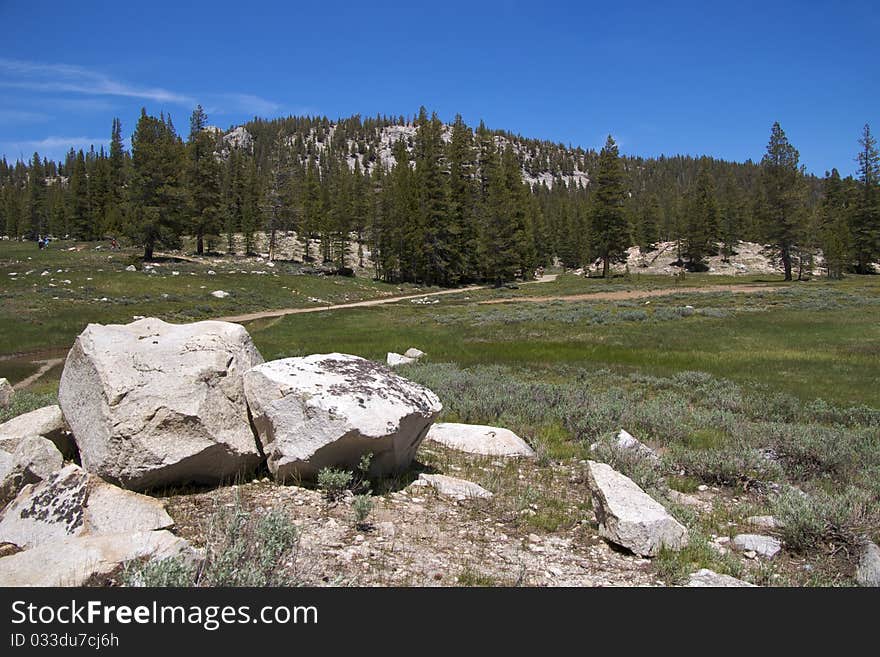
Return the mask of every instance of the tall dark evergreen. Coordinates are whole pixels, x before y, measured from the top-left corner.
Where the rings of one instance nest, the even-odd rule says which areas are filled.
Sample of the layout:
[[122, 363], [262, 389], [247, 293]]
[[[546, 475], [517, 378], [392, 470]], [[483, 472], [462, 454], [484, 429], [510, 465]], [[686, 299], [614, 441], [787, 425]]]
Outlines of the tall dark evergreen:
[[851, 232], [856, 261], [856, 271], [862, 274], [871, 273], [871, 263], [880, 256], [880, 154], [877, 147], [877, 142], [871, 133], [870, 126], [866, 124], [859, 140], [860, 150], [857, 157], [858, 167], [859, 194], [852, 216]]
[[607, 278], [611, 264], [625, 260], [627, 250], [630, 245], [629, 227], [624, 208], [626, 193], [624, 185], [624, 173], [617, 146], [613, 138], [609, 135], [599, 157], [598, 168], [592, 181], [593, 197], [591, 220], [591, 245], [594, 256], [602, 261], [602, 276]]
[[797, 150], [788, 140], [779, 123], [775, 122], [772, 127], [770, 139], [762, 162], [763, 210], [768, 236], [775, 246], [783, 266], [786, 281], [792, 280], [792, 254], [805, 213], [801, 172], [798, 167], [799, 155]]
[[179, 245], [184, 223], [186, 195], [182, 179], [184, 147], [169, 118], [149, 116], [143, 108], [132, 139], [132, 174], [129, 198], [129, 236], [144, 248], [144, 259], [151, 260], [157, 245], [175, 247]]

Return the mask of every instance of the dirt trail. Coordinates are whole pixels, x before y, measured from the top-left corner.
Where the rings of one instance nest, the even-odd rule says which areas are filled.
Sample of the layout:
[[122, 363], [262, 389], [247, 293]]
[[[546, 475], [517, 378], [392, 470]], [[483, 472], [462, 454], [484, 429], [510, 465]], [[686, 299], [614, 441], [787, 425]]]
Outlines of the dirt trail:
[[53, 359], [38, 361], [32, 361], [36, 364], [42, 363], [42, 365], [37, 371], [26, 378], [13, 385], [14, 390], [20, 390], [25, 388], [36, 382], [38, 380], [55, 366], [64, 362], [64, 358]]
[[714, 286], [698, 287], [667, 288], [647, 290], [635, 290], [608, 292], [598, 292], [573, 295], [517, 297], [490, 300], [479, 302], [481, 304], [496, 304], [526, 302], [570, 301], [569, 302], [594, 300], [601, 301], [625, 300], [665, 296], [682, 293], [702, 294], [716, 292], [724, 292], [747, 293], [764, 291], [771, 292], [782, 288], [775, 286], [753, 285], [712, 285]]
[[[407, 300], [475, 291], [489, 288], [485, 286], [469, 286], [469, 287], [450, 289], [419, 294], [389, 297], [348, 303], [313, 307], [290, 308], [269, 310], [237, 315], [214, 318], [219, 321], [242, 322], [281, 317], [288, 315], [319, 312], [343, 309], [375, 306], [394, 303]], [[536, 280], [527, 282], [522, 284], [550, 283], [556, 280], [557, 274], [546, 274]]]

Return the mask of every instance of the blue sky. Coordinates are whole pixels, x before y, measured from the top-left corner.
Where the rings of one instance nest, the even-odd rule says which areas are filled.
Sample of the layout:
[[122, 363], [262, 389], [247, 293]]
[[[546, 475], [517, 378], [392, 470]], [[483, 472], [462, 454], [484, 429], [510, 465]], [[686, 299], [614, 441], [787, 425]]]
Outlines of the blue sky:
[[112, 117], [119, 116], [128, 137], [143, 105], [150, 113], [169, 112], [180, 132], [186, 133], [189, 114], [197, 101], [207, 109], [211, 123], [225, 128], [253, 117], [309, 113], [334, 117], [355, 114], [413, 115], [422, 104], [448, 121], [460, 112], [465, 120], [544, 139], [598, 148], [610, 131], [627, 154], [704, 154], [734, 160], [761, 159], [773, 120], [779, 120], [809, 170], [820, 175], [834, 165], [844, 174], [854, 172], [858, 133], [867, 121], [880, 133], [879, 9], [874, 2], [535, 2], [374, 2], [196, 3], [153, 1], [146, 3], [40, 2], [0, 0], [0, 25], [4, 25], [0, 58], [0, 153], [13, 160], [36, 151], [58, 159], [68, 148], [108, 142]]

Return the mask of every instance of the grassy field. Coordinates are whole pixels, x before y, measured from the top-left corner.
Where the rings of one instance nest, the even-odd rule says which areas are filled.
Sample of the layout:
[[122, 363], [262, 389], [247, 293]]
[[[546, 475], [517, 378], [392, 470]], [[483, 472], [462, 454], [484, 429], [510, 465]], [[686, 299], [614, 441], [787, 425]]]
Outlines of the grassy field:
[[[526, 438], [540, 453], [537, 478], [592, 457], [611, 463], [666, 503], [692, 529], [692, 547], [682, 553], [662, 555], [653, 565], [665, 581], [677, 582], [697, 567], [709, 567], [760, 583], [851, 584], [853, 550], [859, 537], [880, 535], [880, 277], [851, 277], [839, 282], [784, 283], [770, 276], [738, 278], [690, 275], [678, 283], [668, 277], [632, 276], [603, 281], [562, 274], [556, 281], [403, 301], [389, 305], [260, 319], [246, 324], [265, 359], [337, 351], [383, 361], [386, 353], [414, 346], [428, 352], [423, 362], [403, 369], [404, 374], [431, 387], [444, 402], [443, 420], [505, 425]], [[16, 381], [32, 373], [40, 360], [61, 356], [87, 322], [127, 322], [136, 316], [158, 316], [171, 321], [185, 321], [274, 308], [304, 307], [426, 292], [412, 286], [389, 285], [366, 280], [301, 275], [295, 264], [237, 260], [161, 261], [152, 272], [124, 270], [135, 261], [129, 254], [55, 244], [48, 252], [4, 241], [0, 247], [0, 375]], [[752, 569], [711, 547], [712, 537], [747, 528], [745, 516], [770, 512], [786, 524], [775, 532], [786, 541], [785, 557]], [[580, 506], [561, 501], [580, 494], [562, 486], [534, 494], [538, 512], [522, 531], [559, 532], [578, 523]], [[660, 464], [647, 463], [615, 449], [610, 439], [623, 426], [661, 454]], [[23, 395], [16, 412], [52, 400], [61, 370], [57, 365]], [[711, 514], [699, 514], [678, 504], [669, 491], [694, 492], [701, 485], [719, 491]], [[672, 288], [667, 295], [617, 300], [533, 300], [542, 297]], [[460, 465], [469, 477], [494, 489], [500, 504], [520, 503], [521, 491], [505, 496], [503, 479], [486, 480], [483, 470]], [[762, 291], [735, 292], [743, 284], [766, 285]], [[217, 288], [231, 293], [225, 300], [209, 296]]]

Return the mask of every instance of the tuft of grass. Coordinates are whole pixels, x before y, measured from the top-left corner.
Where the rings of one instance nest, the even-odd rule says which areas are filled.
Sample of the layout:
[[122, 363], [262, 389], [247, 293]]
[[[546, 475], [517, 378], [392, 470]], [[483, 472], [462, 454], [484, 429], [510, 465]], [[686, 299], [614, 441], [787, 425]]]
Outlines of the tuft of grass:
[[317, 486], [324, 494], [329, 501], [335, 501], [341, 498], [352, 482], [354, 478], [354, 474], [350, 471], [327, 467], [320, 470], [317, 476]]

